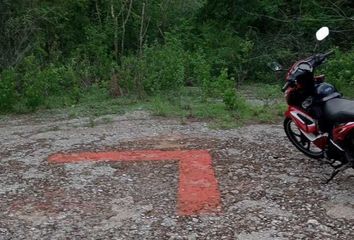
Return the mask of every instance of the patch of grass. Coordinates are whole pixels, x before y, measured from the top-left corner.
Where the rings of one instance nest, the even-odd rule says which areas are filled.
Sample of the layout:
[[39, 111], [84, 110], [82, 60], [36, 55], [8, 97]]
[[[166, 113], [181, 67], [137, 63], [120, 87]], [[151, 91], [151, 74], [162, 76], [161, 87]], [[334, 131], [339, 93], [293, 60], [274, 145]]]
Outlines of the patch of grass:
[[254, 97], [258, 99], [268, 100], [268, 99], [272, 100], [277, 99], [282, 99], [283, 97], [280, 84], [275, 84], [255, 83], [249, 83], [249, 84], [242, 85], [240, 90], [242, 94], [250, 97]]
[[261, 86], [260, 84], [256, 86], [256, 94], [259, 98], [266, 99], [274, 99], [282, 97], [283, 95], [279, 86], [279, 85], [262, 84]]
[[[105, 115], [114, 114], [123, 114], [128, 111], [142, 108], [145, 104], [143, 101], [139, 100], [134, 96], [116, 98], [112, 98], [106, 90], [102, 89], [96, 89], [96, 91], [90, 91], [84, 94], [80, 100], [80, 102], [72, 105], [54, 110], [55, 112], [60, 113], [65, 113], [69, 118], [86, 117], [97, 117]], [[109, 122], [109, 120], [106, 121]]]
[[177, 104], [175, 104], [169, 100], [166, 96], [158, 96], [151, 98], [149, 102], [148, 103], [148, 109], [152, 111], [153, 115], [157, 116], [168, 117], [184, 117], [187, 115], [187, 111]]
[[345, 82], [338, 80], [332, 80], [330, 83], [346, 98], [350, 99], [354, 99], [354, 92], [353, 88], [354, 84], [354, 80], [353, 83], [351, 85]]
[[267, 105], [256, 107], [254, 108], [253, 113], [253, 117], [259, 121], [256, 122], [263, 123], [273, 123], [277, 121], [282, 117], [285, 110], [286, 109], [286, 105], [285, 104], [278, 103], [271, 105]]
[[27, 114], [32, 112], [32, 110], [27, 107], [24, 101], [18, 101], [15, 105], [14, 103], [13, 111], [14, 113], [19, 114]]
[[55, 109], [72, 106], [73, 104], [74, 106], [75, 102], [70, 96], [66, 96], [65, 95], [61, 96], [51, 96], [46, 99], [43, 107], [46, 109]]
[[107, 124], [113, 122], [113, 119], [110, 117], [106, 117], [108, 116], [104, 117], [101, 119], [100, 120], [102, 123]]
[[[231, 109], [226, 106], [223, 99], [209, 98], [204, 98], [199, 88], [184, 88], [179, 91], [169, 92], [163, 92], [159, 95], [142, 100], [134, 96], [115, 98], [111, 98], [106, 90], [97, 88], [87, 92], [82, 95], [78, 104], [73, 104], [64, 97], [52, 98], [53, 103], [48, 103], [47, 108], [44, 112], [49, 112], [53, 115], [57, 114], [62, 115], [66, 118], [89, 117], [88, 127], [94, 127], [98, 124], [110, 123], [112, 119], [104, 115], [119, 114], [123, 114], [128, 111], [141, 110], [150, 110], [154, 116], [179, 118], [182, 125], [192, 121], [205, 121], [213, 128], [226, 129], [238, 127], [246, 124], [261, 123], [273, 123], [280, 120], [286, 108], [285, 103], [281, 96], [278, 86], [263, 84], [253, 84], [242, 87], [238, 92], [235, 106]], [[244, 99], [250, 97], [253, 99], [261, 99], [261, 104], [254, 104]], [[69, 106], [60, 108], [56, 108], [57, 101], [59, 106], [61, 106], [60, 101], [67, 101]], [[105, 116], [100, 119], [97, 118], [100, 116]]]
[[[275, 89], [270, 87], [266, 89], [263, 94], [269, 96], [269, 104], [266, 100], [263, 105], [253, 105], [245, 101], [242, 96], [238, 98], [236, 108], [232, 110], [228, 109], [221, 99], [202, 99], [198, 89], [189, 89], [187, 88], [178, 93], [168, 93], [162, 94], [157, 97], [152, 98], [147, 106], [152, 111], [154, 115], [166, 117], [177, 117], [181, 118], [181, 122], [186, 123], [189, 119], [194, 119], [203, 121], [207, 121], [212, 128], [219, 128], [226, 129], [233, 128], [252, 123], [273, 123], [279, 121], [286, 107], [285, 103], [279, 100], [275, 94], [269, 94]], [[261, 89], [260, 84], [256, 89]]]
[[94, 117], [89, 117], [89, 120], [88, 127], [93, 128], [96, 126], [96, 122]]

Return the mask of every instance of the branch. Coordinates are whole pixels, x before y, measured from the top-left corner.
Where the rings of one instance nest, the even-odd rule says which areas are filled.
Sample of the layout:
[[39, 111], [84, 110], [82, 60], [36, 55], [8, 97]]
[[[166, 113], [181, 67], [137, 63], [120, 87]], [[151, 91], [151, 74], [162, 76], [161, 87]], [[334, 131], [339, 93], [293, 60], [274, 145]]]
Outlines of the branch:
[[139, 37], [139, 52], [141, 57], [142, 55], [142, 51], [144, 36], [143, 37], [144, 31], [144, 25], [145, 13], [145, 9], [146, 3], [144, 2], [142, 7], [141, 22]]
[[[336, 18], [333, 16], [327, 16], [330, 17], [334, 17], [329, 19], [327, 18], [305, 18], [306, 21], [313, 22], [341, 22], [345, 21], [350, 20], [354, 21], [354, 17], [348, 18]], [[282, 19], [267, 15], [250, 12], [242, 8], [241, 9], [242, 11], [247, 14], [253, 16], [262, 17], [267, 18], [274, 21], [285, 23], [292, 23], [297, 20], [296, 19], [292, 20], [288, 20]]]
[[[130, 0], [129, 5], [128, 11], [126, 16], [124, 19], [124, 15], [122, 12], [122, 18], [123, 22], [122, 23], [122, 27], [123, 31], [122, 32], [121, 49], [121, 55], [125, 54], [124, 53], [125, 47], [125, 39], [126, 25], [130, 17], [132, 10], [133, 0]], [[123, 7], [122, 8], [123, 10]]]
[[243, 8], [241, 8], [242, 11], [247, 14], [252, 16], [263, 17], [279, 22], [288, 23], [294, 22], [293, 21], [282, 19], [276, 18], [268, 15], [260, 14], [252, 12], [250, 12], [246, 10]]
[[[336, 13], [346, 18], [348, 18], [348, 17], [344, 11], [337, 5], [333, 2], [329, 0], [326, 0], [333, 6], [334, 6], [335, 9], [332, 8], [333, 11], [338, 12]], [[335, 10], [336, 9], [338, 10]]]
[[98, 0], [95, 0], [95, 2], [96, 14], [97, 14], [100, 25], [102, 25], [102, 22], [100, 10], [98, 4]]

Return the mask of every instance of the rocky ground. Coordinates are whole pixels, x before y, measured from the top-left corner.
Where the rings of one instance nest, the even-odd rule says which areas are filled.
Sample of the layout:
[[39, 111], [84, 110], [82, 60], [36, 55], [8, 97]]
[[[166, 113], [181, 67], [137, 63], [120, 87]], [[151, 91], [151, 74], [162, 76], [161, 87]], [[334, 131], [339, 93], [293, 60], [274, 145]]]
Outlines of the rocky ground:
[[[68, 119], [64, 116], [38, 116], [7, 117], [0, 120], [0, 239], [238, 239], [242, 240], [261, 239], [354, 239], [354, 171], [349, 170], [327, 185], [322, 182], [332, 172], [328, 166], [307, 158], [292, 147], [287, 140], [281, 125], [254, 125], [232, 130], [213, 130], [208, 128], [206, 123], [194, 122], [181, 122], [177, 120], [156, 118], [143, 111], [119, 116], [104, 116], [94, 121], [88, 118]], [[47, 160], [49, 155], [59, 152], [121, 150], [140, 150], [145, 149], [175, 150], [180, 149], [205, 149], [210, 150], [222, 200], [222, 211], [217, 214], [182, 217], [176, 214], [178, 179], [178, 166], [174, 161], [129, 163], [119, 162], [90, 162], [71, 164], [50, 164]]]

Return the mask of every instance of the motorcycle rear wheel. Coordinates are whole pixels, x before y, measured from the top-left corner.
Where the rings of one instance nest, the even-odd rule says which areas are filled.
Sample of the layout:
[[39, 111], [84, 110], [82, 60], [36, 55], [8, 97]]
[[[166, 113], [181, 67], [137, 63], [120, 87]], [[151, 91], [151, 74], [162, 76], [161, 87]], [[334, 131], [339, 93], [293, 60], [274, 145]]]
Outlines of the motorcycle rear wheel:
[[319, 159], [323, 158], [324, 154], [323, 150], [320, 149], [315, 146], [311, 141], [306, 138], [293, 121], [292, 119], [288, 118], [287, 117], [284, 121], [284, 129], [286, 134], [288, 138], [294, 146], [304, 154], [310, 158]]

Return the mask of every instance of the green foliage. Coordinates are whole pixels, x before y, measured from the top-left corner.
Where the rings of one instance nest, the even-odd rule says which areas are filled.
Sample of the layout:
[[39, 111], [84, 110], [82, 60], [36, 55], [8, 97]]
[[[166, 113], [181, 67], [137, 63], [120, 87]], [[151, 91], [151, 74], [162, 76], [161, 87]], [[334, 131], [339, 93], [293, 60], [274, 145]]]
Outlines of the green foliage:
[[337, 50], [335, 57], [330, 58], [330, 60], [324, 64], [325, 68], [324, 74], [326, 75], [326, 79], [330, 82], [334, 84], [338, 90], [344, 94], [345, 96], [354, 97], [354, 71], [353, 67], [354, 57], [354, 52], [350, 51], [346, 53]]
[[147, 94], [151, 95], [160, 93], [162, 91], [173, 90], [177, 90], [184, 86], [186, 75], [186, 66], [185, 57], [187, 54], [183, 49], [178, 42], [169, 42], [164, 45], [156, 44], [150, 47], [146, 47], [144, 50], [143, 55], [133, 55], [122, 58], [122, 63], [117, 69], [117, 75], [119, 79], [119, 86], [123, 89], [123, 93], [137, 94], [141, 97]]
[[0, 76], [0, 111], [7, 111], [12, 110], [13, 106], [13, 105], [16, 101], [16, 94], [15, 89], [16, 85], [14, 80], [16, 75], [15, 71], [12, 69], [8, 69], [3, 72]]
[[129, 95], [133, 95], [144, 96], [145, 94], [144, 88], [142, 83], [145, 76], [146, 68], [146, 61], [142, 58], [140, 58], [134, 55], [130, 55], [122, 58], [120, 66], [117, 66], [115, 77], [111, 81], [111, 85], [114, 86], [114, 91], [118, 91], [118, 94]]
[[162, 45], [157, 43], [149, 47], [145, 47], [142, 55], [133, 55], [122, 58], [121, 64], [117, 70], [117, 74], [120, 80], [120, 87], [123, 89], [123, 93], [134, 93], [141, 96], [159, 94], [164, 91], [168, 91], [173, 90], [178, 91], [182, 87], [187, 85], [192, 86], [201, 86], [205, 94], [210, 96], [209, 92], [213, 92], [216, 85], [212, 83], [213, 79], [211, 72], [211, 66], [206, 59], [206, 57], [201, 51], [191, 52], [184, 50], [180, 40], [170, 35], [166, 40], [166, 44]]
[[78, 100], [80, 93], [78, 78], [78, 74], [70, 64], [60, 66], [56, 66], [52, 64], [42, 69], [40, 67], [34, 56], [26, 57], [24, 61], [19, 67], [17, 71], [21, 74], [18, 74], [16, 79], [12, 79], [17, 82], [19, 86], [17, 92], [22, 102], [23, 100], [25, 106], [32, 110], [34, 110], [45, 103], [48, 98], [54, 96], [59, 96], [68, 95], [72, 100], [69, 104]]
[[223, 69], [220, 75], [217, 79], [218, 87], [220, 92], [222, 93], [223, 101], [225, 104], [227, 109], [230, 110], [234, 111], [236, 110], [240, 110], [245, 107], [246, 103], [245, 102], [241, 97], [237, 95], [235, 87], [235, 81], [232, 77], [231, 80], [228, 76], [227, 69]]
[[201, 49], [194, 52], [187, 52], [186, 57], [186, 81], [185, 85], [190, 86], [196, 86], [201, 87], [202, 91], [203, 99], [211, 95], [213, 91], [213, 86], [212, 82], [214, 78], [212, 75], [212, 67], [207, 58], [207, 57]]
[[[200, 96], [201, 94], [199, 89], [191, 88], [182, 88], [180, 92], [167, 93], [152, 97], [147, 104], [147, 106], [155, 115], [167, 117], [180, 117], [184, 123], [189, 120], [199, 119], [200, 120], [207, 120], [210, 124], [211, 127], [220, 128], [233, 128], [250, 122], [257, 123], [268, 123], [279, 120], [285, 110], [285, 105], [277, 103], [270, 105], [255, 106], [248, 103], [239, 96], [234, 97], [233, 93], [230, 97], [237, 100], [230, 102], [236, 106], [232, 109], [225, 107], [226, 104], [216, 99], [201, 100]], [[262, 87], [260, 84], [257, 88]]]
[[33, 56], [28, 56], [24, 61], [20, 67], [21, 75], [18, 80], [22, 88], [20, 92], [22, 92], [24, 100], [25, 100], [25, 104], [29, 109], [33, 110], [35, 109], [44, 102], [45, 96], [48, 86], [45, 76], [40, 69], [35, 57]]
[[280, 90], [281, 88], [279, 84], [282, 84], [280, 83], [276, 85], [272, 84], [255, 84], [256, 88], [256, 96], [261, 99], [265, 100], [270, 99], [270, 100], [279, 98], [283, 98], [283, 95], [281, 91]]
[[225, 104], [228, 110], [234, 110], [232, 111], [238, 110], [242, 110], [244, 107], [245, 109], [246, 104], [244, 100], [244, 99], [237, 95], [235, 90], [230, 88], [224, 92], [223, 101]]
[[[0, 111], [28, 111], [40, 108], [51, 108], [74, 105], [85, 102], [85, 96], [95, 95], [90, 91], [95, 91], [116, 97], [121, 96], [132, 96], [141, 99], [157, 98], [155, 106], [163, 106], [161, 95], [173, 92], [179, 93], [186, 85], [200, 88], [200, 99], [203, 104], [211, 100], [218, 101], [217, 110], [221, 105], [231, 114], [258, 114], [263, 117], [263, 110], [250, 111], [240, 94], [239, 90], [242, 85], [249, 82], [274, 83], [275, 77], [266, 66], [269, 61], [279, 60], [284, 66], [288, 66], [296, 60], [312, 54], [314, 43], [314, 33], [321, 25], [326, 25], [333, 31], [330, 37], [320, 46], [323, 51], [335, 46], [339, 49], [336, 56], [329, 62], [325, 70], [329, 80], [348, 96], [354, 96], [351, 89], [354, 83], [352, 69], [353, 53], [347, 51], [353, 49], [353, 32], [347, 30], [354, 28], [354, 21], [349, 17], [354, 15], [353, 0], [334, 1], [308, 0], [290, 4], [284, 0], [270, 1], [242, 0], [238, 1], [220, 0], [177, 0], [173, 1], [157, 0], [141, 1], [123, 0], [101, 1], [80, 0], [74, 1], [68, 0], [36, 1], [2, 0], [0, 4], [0, 106]], [[278, 89], [272, 86], [257, 92], [265, 98], [276, 98]], [[192, 106], [177, 103], [182, 110], [191, 111]]]
[[244, 39], [234, 32], [232, 28], [228, 26], [221, 28], [214, 22], [207, 22], [201, 29], [201, 37], [198, 44], [202, 48], [209, 63], [212, 67], [212, 74], [217, 75], [222, 69], [226, 68], [230, 70], [229, 71], [238, 81], [242, 81], [247, 73], [244, 68], [245, 66], [249, 64], [249, 60], [253, 47], [253, 42], [247, 39]]
[[176, 116], [183, 116], [186, 114], [184, 109], [180, 108], [180, 106], [167, 98], [166, 96], [158, 95], [153, 97], [150, 101], [150, 110], [152, 110], [153, 114], [157, 116], [167, 117]]
[[177, 39], [169, 38], [164, 46], [158, 45], [145, 49], [146, 72], [146, 76], [143, 84], [146, 91], [150, 93], [158, 92], [162, 90], [177, 90], [184, 85], [185, 79], [185, 52]]
[[[239, 65], [238, 61], [231, 61], [226, 57], [221, 57], [229, 63], [228, 68], [235, 72], [235, 76], [238, 82], [242, 82], [247, 80], [272, 83], [274, 78], [266, 68], [266, 63], [276, 59], [288, 67], [294, 60], [303, 58], [312, 54], [315, 43], [314, 35], [317, 29], [322, 26], [328, 26], [331, 30], [331, 36], [323, 43], [318, 51], [326, 51], [332, 45], [336, 45], [343, 49], [351, 49], [353, 45], [353, 33], [345, 30], [354, 28], [354, 22], [348, 16], [353, 16], [354, 10], [354, 6], [353, 1], [346, 0], [342, 1], [324, 1], [314, 0], [288, 3], [287, 1], [281, 0], [274, 1], [268, 0], [264, 1], [248, 0], [234, 1], [222, 0], [218, 1], [212, 0], [208, 0], [198, 17], [204, 22], [203, 27], [207, 25], [209, 29], [213, 29], [209, 26], [216, 26], [214, 31], [206, 30], [206, 34], [213, 33], [220, 34], [219, 45], [211, 49], [224, 49], [221, 47], [223, 42], [228, 43], [228, 37], [223, 34], [221, 29], [227, 29], [229, 35], [236, 35], [243, 40], [251, 41], [252, 48], [245, 56], [240, 58], [245, 60], [244, 64]], [[230, 67], [231, 62], [236, 70]], [[235, 43], [229, 46], [239, 46]]]
[[[51, 64], [42, 69], [36, 58], [33, 56], [26, 57], [22, 63], [15, 69], [3, 71], [1, 75], [1, 81], [0, 90], [3, 94], [4, 98], [0, 109], [5, 110], [9, 110], [13, 109], [21, 112], [30, 110], [32, 111], [44, 105], [50, 108], [54, 106], [58, 107], [71, 105], [78, 102], [81, 94], [84, 90], [83, 86], [79, 83], [79, 73], [72, 64], [58, 66]], [[55, 103], [50, 103], [50, 100], [55, 100]]]

